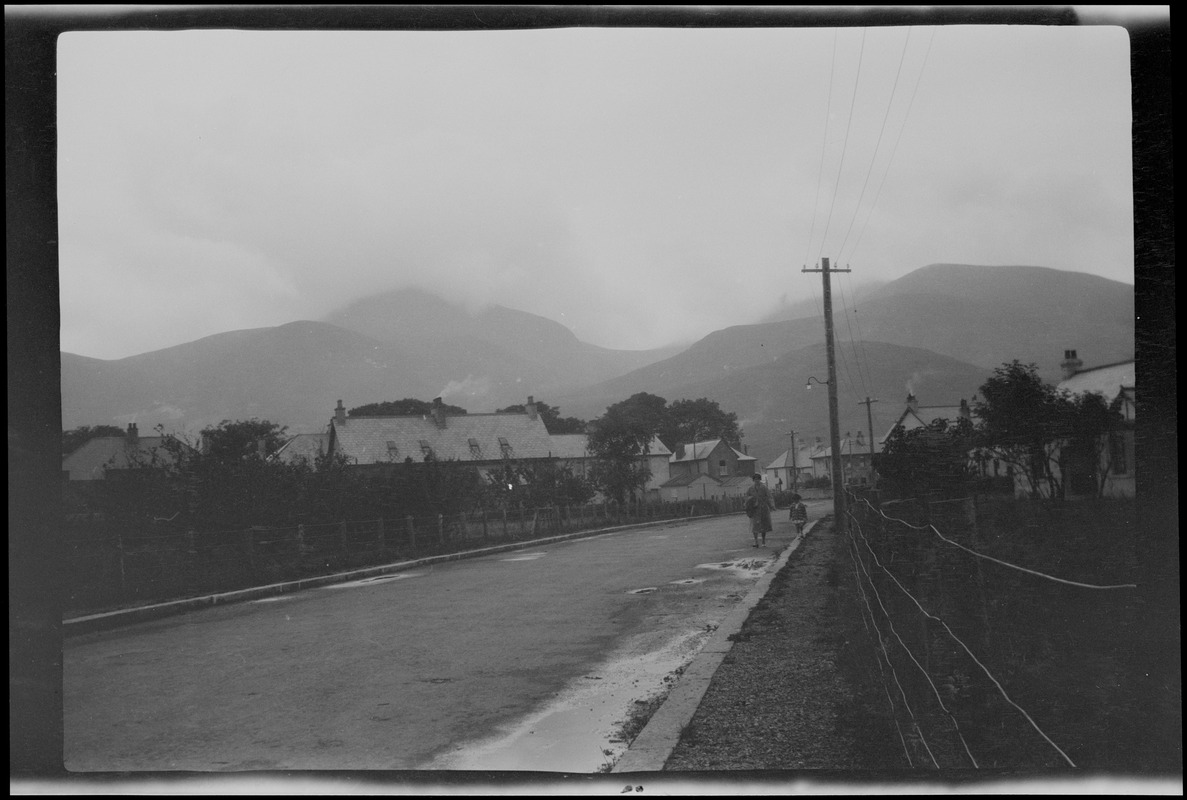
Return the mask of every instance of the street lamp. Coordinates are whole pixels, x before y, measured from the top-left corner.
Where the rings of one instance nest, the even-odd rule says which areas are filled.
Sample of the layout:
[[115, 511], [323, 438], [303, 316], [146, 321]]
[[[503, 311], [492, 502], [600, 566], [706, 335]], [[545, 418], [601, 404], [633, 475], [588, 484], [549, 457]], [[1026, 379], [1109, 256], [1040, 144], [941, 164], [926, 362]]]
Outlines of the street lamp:
[[806, 389], [811, 391], [813, 382], [819, 385], [826, 386], [831, 385], [829, 381], [821, 381], [814, 377], [809, 377], [806, 385]]

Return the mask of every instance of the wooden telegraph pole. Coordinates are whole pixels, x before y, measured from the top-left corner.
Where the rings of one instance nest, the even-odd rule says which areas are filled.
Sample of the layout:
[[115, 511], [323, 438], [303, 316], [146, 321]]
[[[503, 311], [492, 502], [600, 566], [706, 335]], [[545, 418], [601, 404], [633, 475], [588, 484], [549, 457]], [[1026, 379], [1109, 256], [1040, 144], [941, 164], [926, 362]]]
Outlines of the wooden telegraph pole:
[[868, 423], [870, 454], [870, 489], [874, 490], [876, 486], [874, 463], [875, 444], [874, 439], [872, 423], [872, 416], [871, 403], [880, 402], [876, 399], [871, 399], [867, 396], [865, 400], [857, 403], [866, 406]]
[[828, 364], [828, 384], [832, 482], [834, 494], [834, 517], [837, 531], [843, 534], [847, 532], [846, 505], [841, 462], [835, 350], [832, 309], [830, 274], [836, 272], [850, 273], [849, 269], [830, 268], [829, 258], [822, 258], [820, 269], [809, 269], [805, 267], [802, 271], [807, 273], [819, 271], [822, 275], [827, 358]]
[[792, 467], [790, 477], [790, 487], [793, 495], [797, 493], [798, 466], [796, 463], [795, 440], [795, 431], [792, 430], [787, 433], [790, 437], [790, 454]]

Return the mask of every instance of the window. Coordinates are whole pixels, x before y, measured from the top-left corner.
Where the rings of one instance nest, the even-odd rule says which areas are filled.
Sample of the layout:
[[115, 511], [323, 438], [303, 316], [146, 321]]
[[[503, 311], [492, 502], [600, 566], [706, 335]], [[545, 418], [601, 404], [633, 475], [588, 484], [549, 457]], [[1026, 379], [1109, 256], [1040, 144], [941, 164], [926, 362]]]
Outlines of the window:
[[398, 458], [398, 448], [394, 440], [387, 440], [386, 446], [388, 457], [393, 460]]
[[426, 459], [434, 455], [430, 444], [427, 440], [421, 439], [419, 443], [422, 454]]
[[506, 438], [499, 436], [498, 441], [504, 458], [514, 458], [514, 452], [512, 447]]
[[481, 459], [482, 456], [480, 446], [478, 442], [475, 438], [469, 438], [468, 443], [471, 455], [476, 459]]

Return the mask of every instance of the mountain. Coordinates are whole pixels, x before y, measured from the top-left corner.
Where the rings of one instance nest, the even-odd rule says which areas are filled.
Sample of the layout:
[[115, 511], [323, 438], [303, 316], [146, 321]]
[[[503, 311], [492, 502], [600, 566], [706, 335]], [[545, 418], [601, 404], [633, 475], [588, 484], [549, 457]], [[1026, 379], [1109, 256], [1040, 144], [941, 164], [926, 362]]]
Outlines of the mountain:
[[[472, 312], [419, 289], [402, 289], [361, 299], [327, 316], [325, 321], [378, 340], [409, 347], [429, 357], [449, 362], [452, 373], [475, 380], [505, 373], [513, 374], [519, 386], [532, 386], [536, 397], [545, 399], [555, 392], [606, 380], [675, 354], [677, 347], [636, 351], [606, 349], [580, 341], [568, 328], [547, 318], [497, 305]], [[524, 402], [518, 393], [499, 405]], [[482, 397], [471, 397], [481, 403]]]
[[[1036, 364], [1045, 380], [1058, 382], [1063, 349], [1075, 349], [1088, 367], [1134, 357], [1133, 286], [1093, 276], [1038, 267], [990, 267], [936, 263], [887, 284], [871, 287], [863, 302], [850, 309], [834, 303], [842, 432], [866, 430], [865, 407], [856, 404], [867, 395], [880, 401], [872, 406], [875, 435], [880, 437], [901, 412], [907, 392], [913, 390], [922, 405], [951, 405], [971, 396], [998, 365], [1015, 359]], [[787, 429], [828, 439], [827, 402], [805, 406], [803, 386], [809, 376], [826, 379], [823, 319], [818, 316], [730, 327], [708, 335], [679, 354], [575, 393], [555, 396], [567, 414], [583, 418], [598, 417], [608, 406], [641, 391], [659, 395], [670, 401], [707, 397], [738, 416], [753, 456], [774, 458], [787, 447]], [[784, 398], [796, 408], [779, 410]], [[825, 397], [824, 389], [810, 395]]]
[[369, 298], [330, 316], [338, 322], [300, 321], [274, 327], [229, 332], [123, 359], [102, 360], [61, 353], [63, 428], [136, 421], [142, 431], [163, 423], [170, 429], [195, 429], [227, 419], [263, 418], [289, 426], [293, 431], [317, 429], [327, 423], [339, 398], [348, 407], [409, 397], [428, 400], [438, 396], [472, 411], [488, 411], [525, 401], [529, 394], [552, 405], [549, 393], [610, 378], [671, 354], [674, 350], [614, 351], [580, 342], [566, 327], [537, 316], [496, 306], [472, 314], [427, 293], [411, 290]]
[[[817, 315], [725, 328], [683, 349], [618, 351], [583, 343], [564, 326], [543, 317], [498, 306], [471, 311], [416, 289], [365, 297], [320, 321], [301, 321], [275, 327], [230, 332], [127, 358], [108, 361], [61, 353], [63, 426], [137, 422], [142, 432], [159, 423], [190, 430], [226, 419], [265, 418], [302, 431], [325, 425], [339, 398], [348, 407], [407, 397], [429, 399], [438, 396], [477, 413], [524, 402], [529, 394], [560, 409], [563, 416], [594, 419], [608, 406], [643, 390], [673, 400], [709, 397], [740, 417], [751, 453], [762, 458], [783, 452], [789, 427], [809, 436], [827, 436], [826, 392], [802, 389], [808, 376], [825, 379], [822, 319]], [[1036, 363], [1045, 379], [1056, 382], [1064, 349], [1075, 349], [1088, 367], [1134, 357], [1133, 286], [1088, 275], [1036, 267], [990, 267], [937, 263], [855, 295], [857, 304], [835, 303], [842, 432], [866, 429], [864, 396], [874, 397], [875, 432], [879, 437], [900, 411], [909, 385], [923, 405], [948, 405], [970, 396], [998, 364], [1014, 359]]]

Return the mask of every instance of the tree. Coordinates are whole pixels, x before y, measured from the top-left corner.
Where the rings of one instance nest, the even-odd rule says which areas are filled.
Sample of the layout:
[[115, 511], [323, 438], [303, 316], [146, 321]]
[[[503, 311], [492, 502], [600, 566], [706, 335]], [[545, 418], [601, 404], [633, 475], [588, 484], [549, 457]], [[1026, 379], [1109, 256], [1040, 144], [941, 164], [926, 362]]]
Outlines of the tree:
[[674, 402], [667, 408], [665, 424], [659, 434], [661, 441], [671, 450], [675, 450], [679, 444], [700, 441], [709, 438], [721, 438], [736, 449], [741, 447], [742, 434], [738, 426], [736, 414], [722, 410], [717, 402], [702, 398], [694, 400], [682, 399]]
[[[348, 415], [354, 417], [411, 416], [426, 416], [432, 413], [434, 407], [433, 403], [411, 398], [407, 398], [397, 401], [387, 401], [367, 404], [347, 410]], [[466, 409], [449, 404], [442, 404], [442, 408], [447, 415], [464, 415], [468, 413]]]
[[976, 444], [1012, 466], [1025, 480], [1032, 496], [1064, 497], [1069, 468], [1072, 475], [1086, 470], [1098, 477], [1097, 491], [1103, 490], [1104, 475], [1099, 475], [1100, 448], [1107, 447], [1107, 435], [1121, 424], [1118, 406], [1110, 407], [1100, 395], [1087, 394], [1074, 396], [1041, 381], [1034, 364], [1023, 365], [1016, 360], [999, 366], [980, 390], [981, 400], [974, 401], [973, 409], [977, 417]]
[[[559, 409], [543, 402], [537, 401], [535, 405], [540, 416], [549, 434], [577, 434], [586, 432], [586, 425], [585, 421], [572, 417], [561, 418]], [[516, 404], [498, 410], [498, 413], [526, 413], [526, 404]]]
[[102, 437], [113, 437], [124, 436], [125, 432], [117, 426], [107, 425], [97, 425], [95, 426], [80, 426], [67, 431], [63, 431], [62, 438], [62, 452], [64, 456], [76, 451], [90, 440]]
[[622, 504], [629, 496], [632, 500], [638, 491], [642, 490], [651, 474], [645, 457], [649, 451], [650, 442], [664, 424], [666, 402], [663, 398], [645, 393], [638, 393], [626, 400], [608, 407], [604, 415], [589, 424], [589, 449], [596, 459], [590, 471], [590, 478], [605, 495]]
[[204, 453], [219, 460], [238, 460], [249, 457], [262, 458], [275, 452], [285, 443], [285, 434], [287, 427], [269, 421], [254, 418], [249, 420], [241, 420], [235, 421], [223, 420], [217, 426], [207, 427], [201, 431]]
[[947, 419], [937, 419], [923, 427], [906, 430], [897, 426], [886, 439], [881, 453], [875, 456], [875, 465], [883, 487], [890, 494], [900, 497], [909, 497], [937, 493], [947, 496], [964, 493], [970, 477], [968, 466], [970, 450], [973, 444], [973, 425], [968, 419], [962, 418], [951, 424]]

